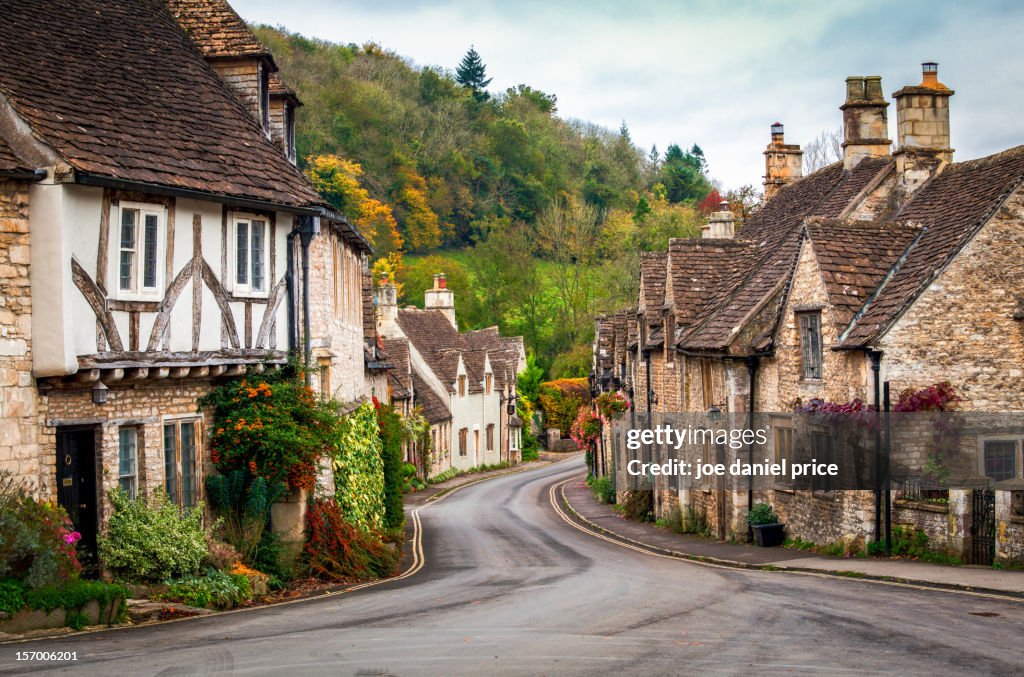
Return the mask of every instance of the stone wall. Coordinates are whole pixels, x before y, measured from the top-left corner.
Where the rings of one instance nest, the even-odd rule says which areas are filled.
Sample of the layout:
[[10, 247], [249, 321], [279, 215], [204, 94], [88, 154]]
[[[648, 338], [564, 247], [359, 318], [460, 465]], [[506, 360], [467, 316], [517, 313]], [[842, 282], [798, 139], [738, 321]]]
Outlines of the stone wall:
[[[324, 227], [320, 235], [313, 239], [309, 250], [311, 343], [314, 363], [322, 364], [329, 372], [328, 380], [314, 379], [314, 386], [318, 391], [325, 386], [331, 391], [325, 394], [343, 402], [349, 402], [369, 397], [373, 383], [367, 378], [364, 362], [364, 343], [362, 313], [362, 256], [345, 243], [331, 228]], [[386, 398], [386, 380], [377, 384], [378, 392]]]
[[137, 456], [138, 490], [147, 493], [164, 486], [163, 424], [167, 421], [182, 418], [198, 418], [200, 446], [197, 450], [200, 474], [198, 479], [199, 495], [203, 495], [205, 478], [213, 469], [206, 444], [207, 431], [204, 426], [210, 419], [210, 415], [197, 412], [197, 400], [210, 392], [213, 382], [209, 379], [181, 379], [124, 384], [110, 383], [107, 402], [99, 406], [92, 401], [91, 386], [45, 389], [41, 398], [40, 444], [37, 456], [46, 476], [48, 499], [56, 501], [57, 495], [54, 479], [56, 475], [57, 432], [61, 426], [93, 426], [96, 432], [98, 508], [100, 524], [105, 524], [111, 513], [107, 493], [118, 485], [119, 428], [124, 427], [138, 428]]
[[[1020, 496], [1024, 489], [1012, 490], [1003, 490], [997, 489], [995, 493], [996, 561], [1003, 563], [1012, 563], [1018, 565], [1024, 565], [1024, 514], [1020, 514], [1020, 503], [1024, 501]], [[1017, 494], [1018, 508], [1014, 509], [1014, 494]]]
[[46, 495], [48, 472], [38, 453], [38, 421], [36, 397], [32, 373], [31, 332], [30, 241], [28, 210], [29, 197], [27, 183], [0, 180], [0, 471], [10, 471], [15, 478], [27, 483], [42, 495]]
[[892, 506], [892, 524], [901, 526], [924, 532], [928, 537], [928, 548], [937, 552], [948, 552], [954, 550], [951, 540], [950, 518], [951, 518], [950, 508], [949, 504], [933, 504], [913, 501], [895, 500]]
[[798, 538], [821, 545], [858, 542], [862, 544], [873, 539], [874, 525], [874, 493], [870, 491], [856, 491], [852, 490], [828, 492], [799, 490], [774, 490], [766, 497], [780, 519], [786, 526], [786, 535], [790, 538]]
[[1024, 273], [1024, 190], [1018, 189], [881, 340], [883, 377], [891, 381], [893, 397], [907, 387], [921, 387], [948, 380], [966, 397], [963, 408], [980, 411], [1024, 411], [1024, 322], [1013, 317], [1021, 305], [1021, 283]]

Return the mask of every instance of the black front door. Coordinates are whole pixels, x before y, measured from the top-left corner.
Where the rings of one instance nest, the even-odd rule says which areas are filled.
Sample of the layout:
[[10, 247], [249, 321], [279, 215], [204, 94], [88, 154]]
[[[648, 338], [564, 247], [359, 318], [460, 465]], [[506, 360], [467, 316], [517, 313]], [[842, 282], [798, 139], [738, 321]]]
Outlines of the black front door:
[[75, 528], [82, 536], [78, 546], [79, 557], [86, 572], [95, 574], [97, 570], [97, 531], [98, 521], [96, 475], [95, 432], [93, 428], [79, 429], [58, 429], [57, 442], [57, 489], [59, 504], [65, 509]]

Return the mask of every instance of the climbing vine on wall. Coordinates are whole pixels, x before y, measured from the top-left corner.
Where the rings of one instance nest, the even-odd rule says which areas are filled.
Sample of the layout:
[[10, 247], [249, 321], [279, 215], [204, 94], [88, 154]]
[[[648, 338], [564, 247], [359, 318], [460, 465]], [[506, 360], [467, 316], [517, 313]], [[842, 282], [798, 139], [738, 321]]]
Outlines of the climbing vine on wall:
[[361, 529], [380, 530], [384, 522], [384, 470], [382, 458], [382, 445], [375, 408], [368, 402], [343, 418], [333, 454], [333, 465], [336, 489], [335, 497], [345, 519]]

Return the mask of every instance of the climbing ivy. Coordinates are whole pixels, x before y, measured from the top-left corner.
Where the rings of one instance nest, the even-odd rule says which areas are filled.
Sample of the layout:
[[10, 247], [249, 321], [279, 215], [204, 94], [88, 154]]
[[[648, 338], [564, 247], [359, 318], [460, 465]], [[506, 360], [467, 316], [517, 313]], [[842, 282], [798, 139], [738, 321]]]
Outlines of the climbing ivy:
[[376, 411], [371, 403], [367, 402], [342, 419], [338, 438], [333, 453], [333, 465], [336, 489], [335, 497], [345, 519], [352, 524], [363, 529], [380, 530], [384, 522], [384, 470], [382, 456], [382, 442], [380, 437]]

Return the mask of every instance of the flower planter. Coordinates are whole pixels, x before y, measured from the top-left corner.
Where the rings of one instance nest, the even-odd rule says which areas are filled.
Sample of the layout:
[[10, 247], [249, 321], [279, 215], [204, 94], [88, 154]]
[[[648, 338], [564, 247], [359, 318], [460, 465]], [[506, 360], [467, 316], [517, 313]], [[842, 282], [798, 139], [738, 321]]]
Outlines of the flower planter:
[[754, 536], [755, 544], [760, 547], [776, 547], [782, 545], [785, 537], [784, 532], [784, 524], [779, 523], [774, 524], [752, 525]]

